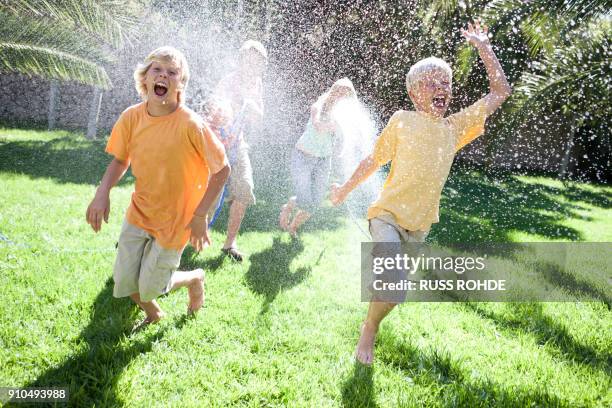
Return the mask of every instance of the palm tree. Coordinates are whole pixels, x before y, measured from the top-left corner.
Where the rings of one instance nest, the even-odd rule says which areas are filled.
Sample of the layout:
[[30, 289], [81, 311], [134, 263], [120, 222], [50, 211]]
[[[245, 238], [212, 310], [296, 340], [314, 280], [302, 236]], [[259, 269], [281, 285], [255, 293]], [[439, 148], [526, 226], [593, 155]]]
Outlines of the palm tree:
[[24, 74], [41, 76], [49, 79], [72, 80], [106, 89], [111, 88], [111, 82], [103, 66], [114, 60], [114, 52], [128, 42], [136, 27], [136, 17], [140, 4], [133, 1], [109, 0], [1, 0], [0, 5], [0, 71], [16, 72]]
[[[610, 126], [609, 119], [612, 109], [609, 102], [610, 72], [612, 65], [610, 42], [612, 24], [610, 18], [612, 0], [509, 0], [475, 1], [438, 0], [428, 4], [425, 9], [434, 30], [448, 30], [452, 24], [460, 20], [479, 18], [490, 26], [495, 36], [495, 44], [500, 50], [505, 67], [514, 86], [514, 92], [506, 107], [507, 113], [505, 124], [500, 131], [502, 135], [512, 132], [521, 123], [545, 112], [561, 112], [569, 126], [570, 133], [560, 171], [561, 175], [565, 175], [573, 144], [578, 139], [598, 139], [608, 158], [599, 156], [602, 161], [610, 160]], [[459, 80], [463, 82], [476, 80], [472, 73], [476, 56], [474, 49], [452, 42], [450, 48], [455, 55]]]

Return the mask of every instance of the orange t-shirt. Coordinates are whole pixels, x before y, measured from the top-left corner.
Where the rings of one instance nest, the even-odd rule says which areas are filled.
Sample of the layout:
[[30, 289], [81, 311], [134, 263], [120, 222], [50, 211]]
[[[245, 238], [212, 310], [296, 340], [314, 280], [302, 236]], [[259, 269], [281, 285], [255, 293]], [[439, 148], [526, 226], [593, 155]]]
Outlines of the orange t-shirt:
[[123, 112], [114, 126], [106, 147], [106, 152], [113, 155], [116, 159], [129, 162], [136, 181], [135, 188], [126, 216], [128, 222], [149, 232], [163, 248], [182, 250], [189, 239], [190, 231], [187, 227], [207, 188], [209, 176], [221, 170], [228, 163], [223, 146], [203, 122], [198, 115], [181, 104], [173, 113], [159, 117], [150, 116], [146, 109], [146, 101], [130, 107]]

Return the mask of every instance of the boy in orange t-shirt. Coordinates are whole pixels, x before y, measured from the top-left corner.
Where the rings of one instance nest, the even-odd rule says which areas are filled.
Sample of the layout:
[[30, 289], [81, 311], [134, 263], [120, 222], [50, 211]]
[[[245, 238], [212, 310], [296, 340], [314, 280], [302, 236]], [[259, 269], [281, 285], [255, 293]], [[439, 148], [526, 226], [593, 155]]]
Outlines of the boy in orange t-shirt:
[[121, 179], [129, 165], [136, 180], [135, 187], [118, 242], [118, 251], [113, 274], [115, 284], [113, 293], [115, 297], [130, 296], [146, 313], [144, 324], [158, 322], [165, 315], [154, 298], [178, 288], [188, 286], [189, 302], [188, 312], [193, 313], [202, 307], [204, 299], [204, 271], [200, 269], [187, 272], [177, 272], [182, 252], [188, 240], [198, 252], [210, 243], [207, 228], [207, 215], [209, 208], [230, 174], [230, 168], [221, 143], [213, 135], [198, 115], [183, 104], [183, 96], [189, 77], [187, 61], [181, 52], [171, 47], [162, 47], [153, 51], [135, 71], [134, 76], [137, 89], [144, 101], [125, 110], [113, 128], [105, 151], [115, 157], [107, 169], [86, 214], [87, 221], [97, 233], [101, 228], [102, 220], [107, 222], [110, 209], [109, 191]]

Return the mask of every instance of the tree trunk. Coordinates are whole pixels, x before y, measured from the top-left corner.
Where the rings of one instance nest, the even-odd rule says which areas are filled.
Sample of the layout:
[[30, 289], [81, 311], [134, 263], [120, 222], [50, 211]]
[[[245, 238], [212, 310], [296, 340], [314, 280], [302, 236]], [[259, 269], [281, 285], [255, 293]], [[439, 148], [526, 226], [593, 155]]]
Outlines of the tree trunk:
[[50, 83], [49, 97], [48, 116], [48, 129], [51, 130], [55, 129], [57, 120], [57, 111], [58, 111], [57, 107], [59, 100], [60, 95], [59, 90], [59, 84], [57, 80], [51, 80]]
[[559, 179], [563, 180], [566, 177], [569, 165], [571, 154], [572, 149], [574, 145], [574, 139], [576, 131], [576, 126], [571, 126], [570, 136], [562, 160], [559, 173]]
[[100, 88], [94, 87], [94, 90], [89, 111], [87, 130], [86, 137], [91, 140], [96, 138], [97, 126], [102, 96], [102, 92]]

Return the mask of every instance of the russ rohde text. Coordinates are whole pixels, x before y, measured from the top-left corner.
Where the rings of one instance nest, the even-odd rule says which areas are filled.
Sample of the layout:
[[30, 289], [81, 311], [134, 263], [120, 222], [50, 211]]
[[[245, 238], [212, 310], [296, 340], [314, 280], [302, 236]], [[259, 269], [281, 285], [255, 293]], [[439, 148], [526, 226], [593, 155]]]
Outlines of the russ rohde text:
[[423, 279], [418, 281], [413, 281], [405, 279], [397, 282], [385, 282], [381, 280], [374, 280], [373, 285], [373, 290], [388, 291], [467, 291], [506, 291], [506, 280], [427, 280]]

